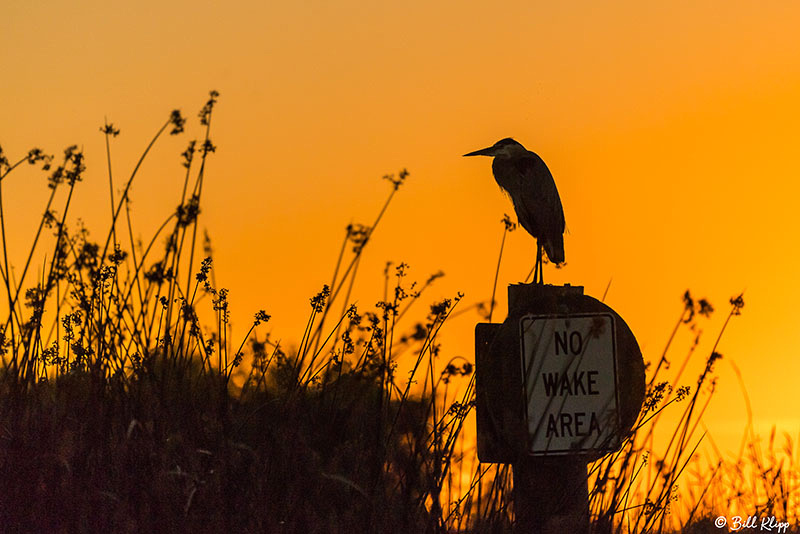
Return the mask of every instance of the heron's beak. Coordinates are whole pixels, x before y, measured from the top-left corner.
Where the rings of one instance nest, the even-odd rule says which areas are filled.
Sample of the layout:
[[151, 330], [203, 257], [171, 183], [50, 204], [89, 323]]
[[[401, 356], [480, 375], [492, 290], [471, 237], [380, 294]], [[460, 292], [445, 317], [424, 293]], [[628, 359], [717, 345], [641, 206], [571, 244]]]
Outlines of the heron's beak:
[[463, 157], [474, 156], [484, 155], [485, 156], [494, 156], [493, 149], [495, 147], [490, 147], [468, 153], [463, 155]]

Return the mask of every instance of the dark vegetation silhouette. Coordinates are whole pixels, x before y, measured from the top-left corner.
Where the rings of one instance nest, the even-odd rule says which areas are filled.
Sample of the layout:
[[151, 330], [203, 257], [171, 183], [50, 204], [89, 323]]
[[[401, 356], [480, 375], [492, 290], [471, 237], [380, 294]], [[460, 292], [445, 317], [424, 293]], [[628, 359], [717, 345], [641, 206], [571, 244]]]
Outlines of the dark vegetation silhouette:
[[[386, 265], [384, 295], [371, 310], [359, 310], [351, 301], [361, 256], [408, 172], [386, 176], [390, 192], [371, 225], [348, 225], [330, 282], [309, 300], [309, 317], [297, 346], [289, 349], [262, 331], [271, 316], [259, 310], [243, 340], [229, 339], [228, 290], [216, 286], [210, 241], [197, 233], [206, 162], [216, 149], [209, 135], [218, 94], [213, 91], [198, 115], [203, 134], [181, 154], [185, 172], [178, 205], [147, 242], [137, 243], [130, 215], [130, 189], [142, 162], [162, 134], [181, 135], [187, 121], [175, 110], [153, 137], [117, 196], [111, 172], [112, 142], [120, 132], [113, 124], [104, 124], [109, 177], [111, 227], [96, 242], [86, 229], [69, 227], [71, 198], [87, 167], [81, 150], [69, 146], [58, 160], [37, 148], [13, 162], [0, 151], [0, 272], [5, 313], [0, 338], [0, 531], [54, 532], [508, 532], [514, 517], [510, 466], [478, 463], [469, 427], [474, 396], [473, 364], [460, 357], [447, 358], [439, 340], [440, 330], [458, 311], [463, 295], [432, 303], [415, 321], [410, 309], [442, 274], [437, 272], [421, 284], [411, 283], [408, 265]], [[713, 394], [713, 364], [720, 358], [715, 346], [701, 375], [689, 386], [677, 386], [698, 342], [693, 343], [672, 382], [661, 377], [670, 365], [670, 346], [680, 328], [697, 330], [714, 308], [687, 293], [668, 346], [651, 370], [646, 403], [634, 432], [619, 451], [590, 465], [590, 505], [596, 532], [711, 532], [714, 516], [739, 511], [797, 522], [798, 453], [790, 437], [779, 451], [773, 433], [765, 453], [749, 425], [738, 459], [704, 459], [696, 455], [702, 416]], [[22, 270], [13, 269], [5, 235], [13, 230], [3, 213], [3, 185], [26, 163], [41, 168], [51, 193]], [[655, 439], [656, 425], [668, 410], [679, 414], [667, 446]], [[723, 330], [745, 304], [735, 297]], [[494, 302], [474, 306], [481, 317], [491, 314]], [[47, 250], [44, 263], [33, 269], [41, 249]], [[506, 217], [502, 237], [515, 226]], [[408, 374], [398, 372], [399, 360], [410, 369]]]

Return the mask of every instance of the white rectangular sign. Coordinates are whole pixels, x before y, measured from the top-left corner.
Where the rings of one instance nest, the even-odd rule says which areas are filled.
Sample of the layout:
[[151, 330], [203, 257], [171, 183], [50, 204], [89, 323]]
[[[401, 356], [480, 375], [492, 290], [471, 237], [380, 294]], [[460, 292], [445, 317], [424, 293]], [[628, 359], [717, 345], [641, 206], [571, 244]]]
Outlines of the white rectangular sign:
[[614, 320], [610, 313], [547, 316], [527, 315], [520, 319], [523, 382], [526, 394], [526, 415], [531, 444], [530, 453], [536, 455], [573, 453], [596, 449], [614, 449], [618, 442], [618, 418]]

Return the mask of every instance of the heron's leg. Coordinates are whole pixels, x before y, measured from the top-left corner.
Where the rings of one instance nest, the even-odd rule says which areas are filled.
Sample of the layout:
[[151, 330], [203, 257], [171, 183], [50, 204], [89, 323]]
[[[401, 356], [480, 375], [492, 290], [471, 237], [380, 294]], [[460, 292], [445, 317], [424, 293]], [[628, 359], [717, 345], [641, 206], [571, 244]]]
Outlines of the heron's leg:
[[534, 284], [543, 284], [543, 276], [542, 269], [543, 271], [542, 258], [542, 246], [537, 242], [537, 253], [535, 269], [534, 280]]
[[543, 275], [543, 246], [539, 247], [538, 257], [539, 265], [540, 265], [539, 270], [539, 282], [542, 286], [544, 284]]

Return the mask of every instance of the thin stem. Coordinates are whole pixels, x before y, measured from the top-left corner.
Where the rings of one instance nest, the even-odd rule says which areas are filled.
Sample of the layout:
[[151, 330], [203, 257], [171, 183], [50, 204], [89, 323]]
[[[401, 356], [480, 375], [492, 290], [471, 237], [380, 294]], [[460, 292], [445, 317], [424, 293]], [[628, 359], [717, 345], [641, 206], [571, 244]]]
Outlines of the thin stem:
[[497, 284], [499, 276], [499, 272], [503, 253], [506, 236], [509, 230], [508, 225], [504, 225], [503, 235], [502, 237], [499, 255], [493, 284], [488, 321], [491, 322], [494, 308], [495, 304], [495, 300]]

